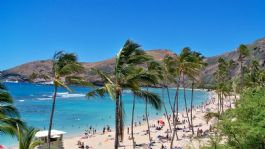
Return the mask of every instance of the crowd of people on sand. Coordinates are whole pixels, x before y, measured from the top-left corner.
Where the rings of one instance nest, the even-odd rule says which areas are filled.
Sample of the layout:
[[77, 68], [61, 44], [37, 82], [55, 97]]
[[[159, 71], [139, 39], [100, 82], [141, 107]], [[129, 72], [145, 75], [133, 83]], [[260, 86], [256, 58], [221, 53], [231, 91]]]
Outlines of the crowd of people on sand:
[[[153, 149], [154, 143], [156, 147], [157, 148], [160, 143], [160, 146], [161, 145], [160, 149], [169, 149], [168, 147], [169, 143], [171, 140], [171, 133], [165, 123], [161, 118], [159, 121], [158, 119], [156, 124], [153, 120], [150, 124], [150, 130], [152, 130], [156, 132], [160, 132], [163, 131], [163, 133], [156, 133], [160, 135], [156, 135], [157, 140], [152, 138], [150, 143], [146, 144], [144, 148], [149, 149]], [[180, 116], [177, 121], [177, 125], [176, 130], [177, 128], [178, 132], [182, 132], [180, 138], [181, 139], [191, 139], [194, 135], [191, 134], [192, 130], [192, 126], [189, 125], [188, 120], [186, 115], [183, 111], [182, 114], [180, 112]], [[196, 112], [203, 113], [208, 112], [212, 110], [217, 110], [212, 106], [208, 106], [210, 105], [214, 105], [215, 101], [215, 98], [210, 98], [212, 99], [198, 106], [193, 106], [192, 109], [194, 112], [194, 118], [198, 118], [196, 117], [199, 116]], [[208, 135], [212, 130], [212, 125], [210, 124], [206, 126], [206, 123], [205, 125], [200, 122], [193, 126], [195, 133], [196, 137], [204, 137]], [[92, 135], [95, 135], [98, 131], [90, 126], [88, 130], [85, 130], [85, 136], [81, 139], [87, 138]], [[145, 115], [143, 115], [142, 121], [139, 121], [134, 123], [134, 127], [140, 126], [145, 123], [146, 119]], [[93, 147], [91, 147], [87, 145], [84, 145], [84, 142], [78, 141], [78, 147], [80, 148], [89, 149]], [[102, 134], [104, 134], [108, 132], [111, 132], [111, 129], [109, 125], [105, 125], [107, 126], [103, 127]], [[132, 140], [131, 136], [130, 127], [127, 127], [128, 140]], [[144, 135], [148, 135], [148, 130], [143, 130]], [[183, 149], [183, 147], [178, 147], [176, 146], [172, 149]], [[170, 114], [169, 113], [168, 118], [171, 119], [172, 115]], [[141, 144], [137, 144], [135, 145], [141, 148]], [[166, 114], [164, 112], [164, 119], [167, 118]], [[188, 108], [188, 112], [192, 111]], [[202, 119], [201, 115], [199, 119]], [[159, 142], [159, 144], [155, 144], [158, 143], [155, 140]]]
[[[96, 135], [97, 135], [97, 129], [92, 127], [91, 125], [88, 130], [87, 128], [84, 132], [84, 136], [83, 136], [79, 139], [88, 139], [88, 138], [93, 136]], [[87, 145], [84, 145], [84, 142], [83, 142], [79, 140], [78, 139], [77, 146], [78, 144], [78, 148], [85, 149], [92, 149], [92, 147]], [[104, 126], [102, 130], [102, 134], [105, 134], [107, 132], [111, 132], [111, 129], [109, 125], [105, 125], [107, 126]]]
[[93, 149], [91, 146], [87, 145], [84, 144], [84, 142], [78, 141], [77, 146], [78, 144], [78, 148], [85, 149]]
[[[181, 130], [184, 132], [181, 138], [191, 138], [191, 135], [189, 135], [185, 132], [191, 132], [192, 126], [188, 125], [187, 127], [188, 122], [187, 118], [183, 112], [182, 115], [182, 121], [178, 120], [177, 124], [180, 125], [182, 125], [182, 127], [181, 129], [178, 125], [176, 128], [177, 130]], [[196, 111], [197, 110], [203, 113], [208, 112], [214, 109], [209, 109], [209, 107], [208, 106], [215, 103], [215, 98], [211, 98], [211, 100], [206, 102], [207, 103], [202, 103], [202, 105], [198, 106], [193, 106], [192, 109]], [[195, 130], [197, 138], [198, 137], [203, 137], [207, 136], [211, 131], [212, 133], [212, 126], [210, 123], [209, 128], [210, 129], [205, 129], [199, 128], [203, 126], [202, 122], [197, 125], [194, 125], [193, 128], [196, 128], [197, 126], [197, 131]], [[166, 140], [167, 141], [171, 140], [171, 139], [168, 134], [168, 128], [167, 131], [164, 133], [167, 133], [165, 137], [161, 136], [158, 136], [161, 141], [163, 143], [162, 139]], [[163, 144], [162, 144], [161, 149], [167, 149], [167, 147]], [[172, 149], [179, 149], [183, 147], [181, 147], [175, 147]], [[163, 128], [158, 128], [157, 126], [156, 130], [160, 130]], [[168, 115], [169, 120], [171, 117], [171, 115]], [[189, 112], [192, 110], [188, 109], [188, 113]], [[196, 118], [196, 115], [194, 115], [193, 118]], [[232, 106], [228, 106], [226, 107], [230, 107]], [[165, 117], [166, 117], [165, 113], [164, 116]], [[158, 122], [159, 124], [159, 121]]]

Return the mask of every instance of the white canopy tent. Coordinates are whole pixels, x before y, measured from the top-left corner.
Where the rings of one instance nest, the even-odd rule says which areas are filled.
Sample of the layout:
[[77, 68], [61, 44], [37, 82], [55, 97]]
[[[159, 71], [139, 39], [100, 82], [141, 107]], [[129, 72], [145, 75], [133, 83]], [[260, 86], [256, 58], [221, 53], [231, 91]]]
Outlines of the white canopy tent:
[[[62, 140], [63, 134], [67, 133], [66, 132], [57, 130], [51, 130], [51, 138], [56, 139]], [[48, 130], [43, 130], [45, 131], [38, 131], [35, 136], [35, 137], [40, 139], [46, 142], [46, 140], [48, 137]]]

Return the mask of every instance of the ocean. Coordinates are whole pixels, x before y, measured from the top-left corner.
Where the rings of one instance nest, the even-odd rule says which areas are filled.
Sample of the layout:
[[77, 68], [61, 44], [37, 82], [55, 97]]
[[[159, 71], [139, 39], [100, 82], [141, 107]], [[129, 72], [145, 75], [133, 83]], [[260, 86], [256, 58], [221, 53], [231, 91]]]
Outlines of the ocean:
[[[115, 122], [114, 120], [115, 116], [115, 102], [107, 94], [104, 98], [100, 97], [87, 98], [85, 94], [92, 89], [86, 87], [70, 86], [75, 91], [69, 92], [62, 88], [58, 88], [58, 97], [56, 102], [56, 106], [54, 118], [53, 128], [67, 132], [66, 137], [75, 136], [83, 132], [91, 126], [101, 131], [105, 125], [110, 125], [113, 130]], [[19, 110], [22, 119], [30, 126], [37, 128], [41, 130], [48, 129], [52, 100], [53, 90], [54, 89], [52, 85], [46, 85], [26, 83], [5, 83], [5, 84], [13, 98], [15, 107]], [[130, 91], [125, 90], [123, 94], [123, 100], [125, 112], [125, 124], [129, 125], [131, 120], [132, 102], [133, 97]], [[135, 121], [139, 121], [142, 120], [145, 108], [145, 103], [143, 99], [136, 98], [135, 117]], [[208, 92], [200, 90], [194, 90], [194, 105], [199, 105], [206, 101], [209, 97]], [[11, 137], [0, 134], [0, 145], [13, 146], [17, 143], [16, 139]], [[149, 106], [148, 111], [151, 119], [157, 118], [162, 116], [164, 112], [163, 108], [158, 111]], [[179, 106], [182, 111], [184, 107], [183, 90], [180, 88], [179, 99]], [[161, 95], [162, 91], [160, 88], [150, 88], [148, 90]], [[190, 102], [191, 90], [186, 89], [188, 105]], [[171, 88], [169, 91], [172, 101], [175, 95], [175, 89]], [[168, 98], [163, 99], [169, 111], [169, 107]]]

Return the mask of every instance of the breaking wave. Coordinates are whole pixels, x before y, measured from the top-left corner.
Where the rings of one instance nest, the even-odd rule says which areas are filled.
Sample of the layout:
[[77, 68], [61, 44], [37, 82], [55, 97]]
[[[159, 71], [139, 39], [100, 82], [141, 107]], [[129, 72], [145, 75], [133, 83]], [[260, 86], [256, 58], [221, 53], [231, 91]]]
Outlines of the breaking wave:
[[[67, 92], [61, 92], [57, 93], [57, 98], [73, 98], [84, 97], [87, 95], [83, 94], [75, 93], [74, 94]], [[53, 96], [52, 95], [46, 96], [48, 95], [44, 95], [41, 97], [36, 99], [39, 100], [51, 100]]]

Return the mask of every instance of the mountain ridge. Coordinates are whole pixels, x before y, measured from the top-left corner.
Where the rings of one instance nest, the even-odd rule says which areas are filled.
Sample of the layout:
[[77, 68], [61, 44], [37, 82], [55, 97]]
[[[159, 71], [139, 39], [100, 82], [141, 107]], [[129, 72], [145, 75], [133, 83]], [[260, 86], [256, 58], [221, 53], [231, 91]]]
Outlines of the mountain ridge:
[[[0, 80], [7, 81], [5, 80], [12, 81], [20, 81], [24, 82], [31, 81], [36, 83], [39, 82], [43, 82], [48, 81], [37, 77], [34, 79], [34, 73], [38, 73], [43, 72], [51, 76], [51, 69], [52, 64], [51, 60], [38, 60], [31, 62], [25, 63], [14, 67], [0, 72]], [[213, 74], [217, 69], [218, 64], [217, 62], [220, 56], [226, 59], [231, 59], [235, 61], [237, 60], [238, 56], [236, 49], [234, 49], [229, 52], [214, 56], [205, 58], [205, 61], [208, 65], [202, 72], [200, 81], [201, 80], [206, 83], [210, 83], [213, 82]], [[90, 69], [95, 68], [103, 70], [110, 73], [114, 69], [115, 61], [115, 58], [106, 59], [101, 61], [95, 62], [81, 62], [85, 69], [84, 73], [79, 74], [84, 77], [89, 81], [100, 84], [100, 79], [96, 75], [92, 73]], [[250, 50], [251, 54], [249, 58], [245, 63], [248, 63], [250, 60], [255, 58], [259, 61], [263, 68], [265, 67], [265, 38], [261, 38], [252, 43], [247, 45]], [[156, 61], [161, 61], [165, 55], [171, 55], [175, 54], [172, 51], [164, 49], [155, 49], [153, 50], [147, 50], [146, 53], [152, 56]], [[231, 75], [237, 75], [239, 72], [239, 66], [237, 65], [232, 71]]]

